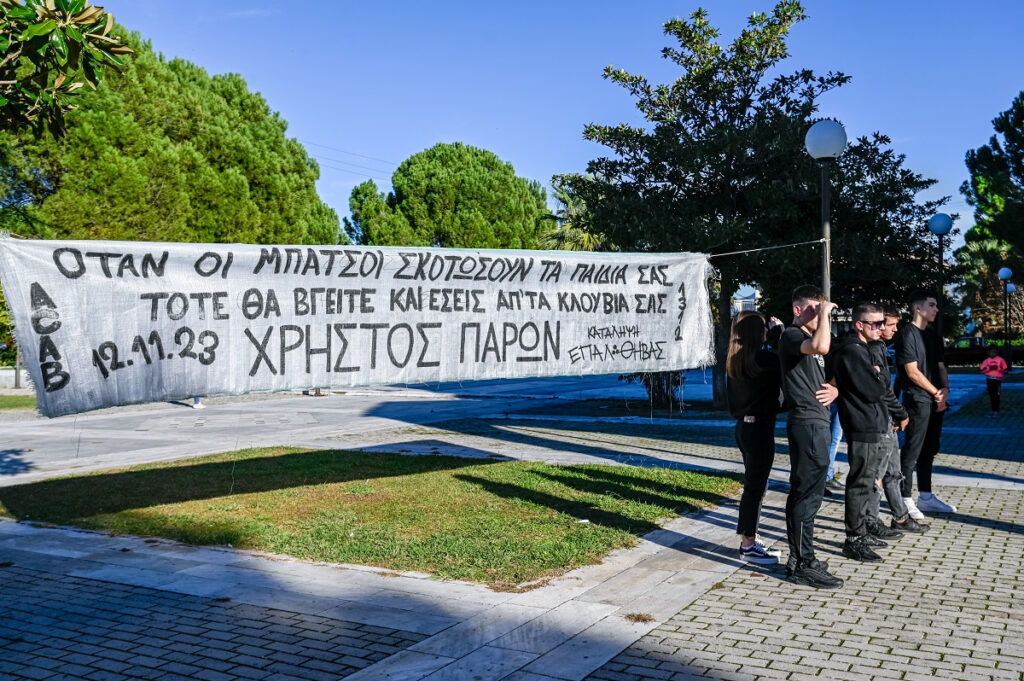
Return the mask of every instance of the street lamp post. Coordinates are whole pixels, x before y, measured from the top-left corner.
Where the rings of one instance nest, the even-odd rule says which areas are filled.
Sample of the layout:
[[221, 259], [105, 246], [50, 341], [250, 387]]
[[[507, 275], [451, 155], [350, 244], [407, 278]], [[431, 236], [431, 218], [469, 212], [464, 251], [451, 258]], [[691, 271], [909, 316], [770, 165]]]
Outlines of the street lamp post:
[[928, 229], [938, 237], [938, 283], [937, 290], [939, 309], [939, 313], [936, 319], [936, 330], [940, 340], [944, 346], [943, 325], [944, 291], [944, 237], [952, 230], [952, 218], [947, 213], [937, 213], [928, 221]]
[[821, 168], [822, 202], [822, 226], [823, 250], [822, 286], [826, 299], [830, 299], [830, 255], [831, 251], [830, 238], [830, 198], [831, 190], [829, 176], [831, 161], [841, 155], [847, 144], [847, 138], [845, 130], [841, 124], [834, 120], [826, 119], [813, 124], [805, 135], [805, 147], [810, 156], [819, 161]]
[[1004, 267], [999, 270], [998, 275], [1004, 286], [1004, 358], [1009, 368], [1012, 364], [1012, 355], [1009, 343], [1009, 333], [1010, 329], [1009, 320], [1009, 296], [1011, 283], [1012, 271], [1009, 267]]
[[[1011, 295], [1016, 292], [1015, 284], [1008, 281], [1005, 285], [1004, 301], [1005, 331], [1007, 338], [1007, 344], [1009, 344], [1009, 338], [1011, 329], [1010, 318], [1010, 308], [1009, 303]], [[1013, 351], [1010, 344], [1007, 354], [1006, 360], [1008, 368], [1012, 367]]]

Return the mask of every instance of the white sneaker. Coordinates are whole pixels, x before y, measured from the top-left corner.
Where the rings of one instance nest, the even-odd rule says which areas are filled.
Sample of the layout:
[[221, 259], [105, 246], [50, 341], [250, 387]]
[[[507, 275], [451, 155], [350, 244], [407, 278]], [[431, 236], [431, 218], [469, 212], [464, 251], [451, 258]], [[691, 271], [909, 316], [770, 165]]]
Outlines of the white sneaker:
[[905, 497], [901, 499], [908, 510], [910, 517], [916, 520], [924, 520], [925, 518], [924, 514], [919, 509], [912, 498], [907, 498]]
[[194, 403], [192, 406], [193, 409], [205, 409], [205, 405], [201, 403]]
[[933, 494], [926, 497], [923, 494], [919, 496], [917, 508], [921, 511], [927, 511], [933, 513], [956, 513], [956, 507], [945, 502]]

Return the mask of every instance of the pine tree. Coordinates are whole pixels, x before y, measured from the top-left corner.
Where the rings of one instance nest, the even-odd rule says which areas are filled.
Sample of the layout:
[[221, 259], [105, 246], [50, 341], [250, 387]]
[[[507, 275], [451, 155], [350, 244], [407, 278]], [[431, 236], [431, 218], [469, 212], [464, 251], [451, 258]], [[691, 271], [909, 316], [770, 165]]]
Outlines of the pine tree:
[[337, 215], [320, 201], [315, 188], [319, 168], [298, 142], [285, 136], [287, 125], [236, 73], [210, 77], [202, 68], [181, 59], [166, 60], [134, 33], [125, 39], [137, 54], [119, 73], [111, 72], [98, 88], [79, 97], [80, 108], [67, 118], [67, 133], [59, 139], [26, 130], [5, 134], [0, 142], [0, 225], [17, 233], [42, 238], [116, 239], [197, 242], [309, 243], [336, 244], [342, 236]]
[[545, 229], [545, 220], [548, 214], [545, 192], [539, 183], [516, 176], [513, 167], [488, 151], [459, 143], [441, 143], [410, 157], [399, 166], [391, 179], [395, 190], [385, 196], [371, 180], [354, 188], [350, 198], [351, 220], [346, 220], [346, 229], [351, 237], [363, 244], [482, 248], [532, 249], [538, 247]]

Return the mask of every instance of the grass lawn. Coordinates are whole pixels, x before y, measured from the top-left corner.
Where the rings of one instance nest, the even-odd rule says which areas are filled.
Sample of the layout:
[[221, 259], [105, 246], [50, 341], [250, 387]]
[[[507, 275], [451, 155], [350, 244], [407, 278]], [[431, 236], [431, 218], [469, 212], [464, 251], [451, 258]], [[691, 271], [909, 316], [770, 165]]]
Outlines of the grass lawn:
[[608, 551], [636, 544], [638, 537], [657, 528], [659, 520], [711, 505], [740, 488], [737, 475], [599, 465], [561, 466], [524, 462], [283, 448], [260, 448], [0, 488], [0, 515], [143, 536], [166, 537], [193, 544], [224, 545], [266, 551], [310, 560], [364, 564], [396, 570], [417, 570], [449, 578], [474, 580], [501, 590], [554, 576], [579, 566], [599, 561]]
[[36, 408], [36, 399], [34, 395], [0, 395], [0, 410], [13, 409], [32, 408]]

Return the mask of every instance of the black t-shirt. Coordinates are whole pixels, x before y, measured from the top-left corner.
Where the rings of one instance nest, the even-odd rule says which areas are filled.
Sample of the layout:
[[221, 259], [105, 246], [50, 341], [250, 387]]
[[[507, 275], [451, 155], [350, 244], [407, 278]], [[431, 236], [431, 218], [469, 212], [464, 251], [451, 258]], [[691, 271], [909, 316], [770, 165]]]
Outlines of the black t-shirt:
[[757, 377], [747, 380], [727, 377], [727, 397], [730, 413], [737, 419], [747, 416], [774, 416], [780, 409], [780, 386], [781, 378], [779, 358], [772, 352], [761, 349], [754, 355], [754, 361], [763, 370]]
[[808, 355], [801, 352], [800, 348], [803, 342], [812, 337], [801, 328], [797, 327], [788, 327], [780, 338], [780, 358], [783, 380], [783, 389], [789, 411], [788, 421], [792, 423], [817, 424], [829, 425], [831, 421], [829, 408], [818, 401], [816, 395], [826, 381], [824, 355]]
[[897, 372], [902, 391], [930, 397], [927, 392], [909, 379], [905, 370], [905, 364], [916, 362], [919, 369], [936, 388], [944, 388], [939, 371], [939, 363], [943, 361], [943, 352], [942, 344], [936, 332], [929, 327], [922, 331], [912, 324], [907, 324], [895, 337], [895, 353]]

